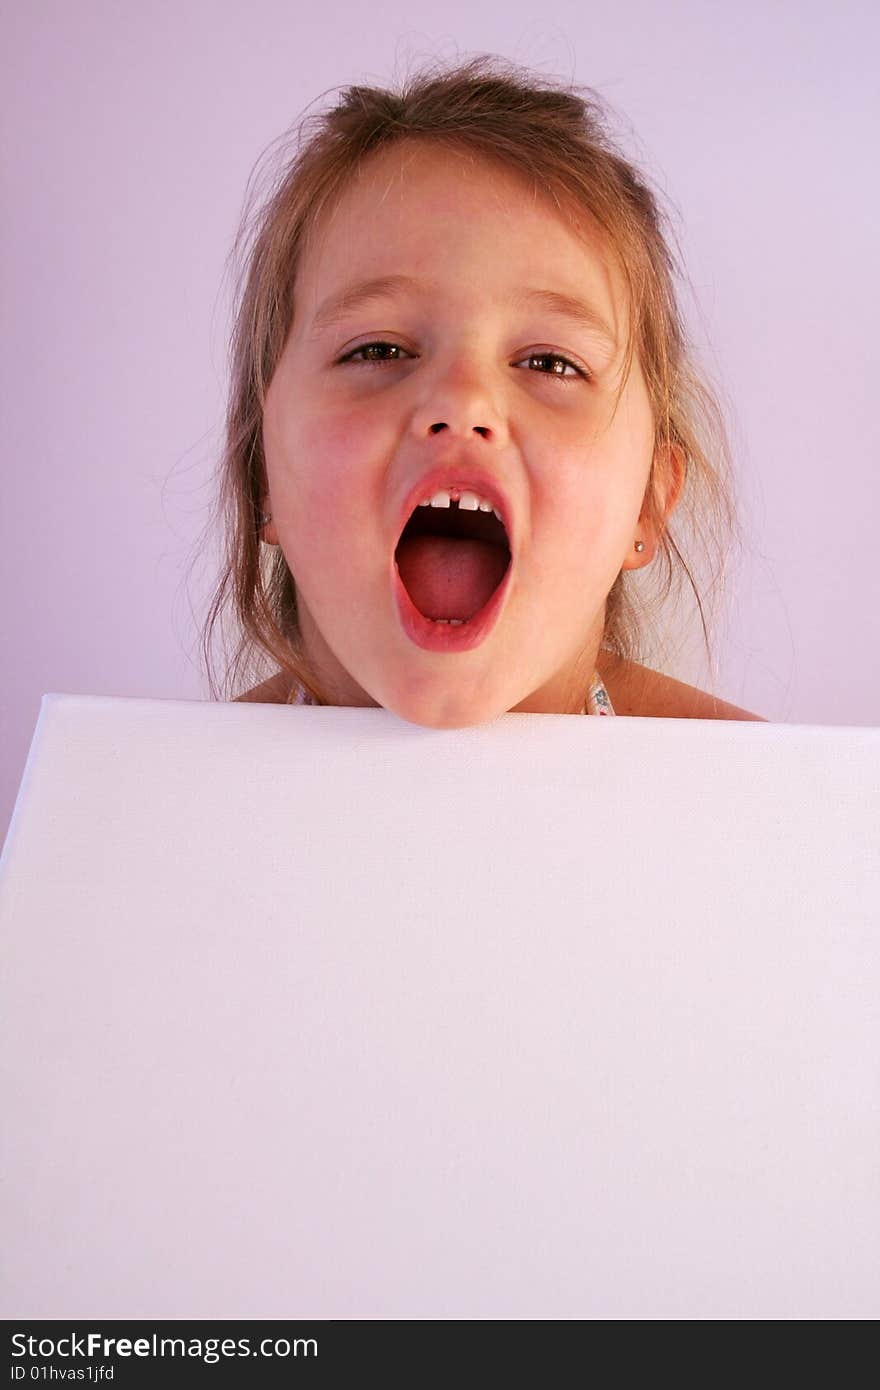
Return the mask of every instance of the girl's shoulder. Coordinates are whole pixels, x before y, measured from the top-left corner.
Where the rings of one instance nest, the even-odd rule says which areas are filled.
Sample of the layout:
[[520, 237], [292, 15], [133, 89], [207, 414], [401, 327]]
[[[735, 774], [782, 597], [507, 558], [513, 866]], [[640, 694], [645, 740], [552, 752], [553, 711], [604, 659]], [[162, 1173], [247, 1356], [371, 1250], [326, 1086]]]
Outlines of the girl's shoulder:
[[764, 717], [713, 697], [710, 693], [637, 663], [625, 661], [605, 651], [599, 651], [598, 667], [616, 714], [633, 717], [752, 721], [769, 722]]
[[[709, 693], [636, 663], [623, 661], [607, 652], [601, 651], [598, 660], [599, 673], [607, 690], [616, 715], [629, 716], [770, 722], [761, 716], [714, 698]], [[279, 671], [272, 677], [237, 697], [237, 701], [285, 704], [291, 688], [289, 677]]]
[[279, 671], [272, 677], [235, 698], [234, 702], [285, 703], [290, 690], [290, 680], [283, 672]]

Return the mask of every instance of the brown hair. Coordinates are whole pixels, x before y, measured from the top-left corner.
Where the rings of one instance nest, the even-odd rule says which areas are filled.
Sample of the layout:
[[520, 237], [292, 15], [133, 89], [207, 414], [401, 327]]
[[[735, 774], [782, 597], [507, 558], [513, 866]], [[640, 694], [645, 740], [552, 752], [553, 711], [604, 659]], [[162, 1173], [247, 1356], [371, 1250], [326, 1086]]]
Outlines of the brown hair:
[[[336, 201], [370, 154], [405, 139], [429, 140], [504, 163], [553, 200], [562, 215], [568, 206], [586, 213], [623, 272], [630, 310], [620, 392], [637, 351], [655, 420], [655, 452], [644, 500], [644, 524], [656, 528], [662, 582], [654, 599], [632, 593], [646, 571], [621, 571], [607, 596], [602, 647], [626, 661], [642, 658], [648, 626], [684, 574], [695, 596], [711, 671], [715, 670], [701, 591], [661, 509], [663, 490], [671, 481], [669, 450], [675, 446], [686, 467], [675, 521], [690, 525], [710, 564], [709, 592], [723, 576], [729, 545], [739, 534], [728, 443], [721, 410], [688, 348], [673, 281], [680, 272], [669, 247], [656, 194], [611, 138], [602, 101], [591, 89], [560, 85], [495, 56], [485, 55], [448, 67], [430, 65], [392, 90], [361, 86], [345, 87], [337, 104], [301, 121], [299, 148], [282, 169], [264, 205], [242, 219], [231, 256], [244, 258], [236, 287], [225, 442], [216, 494], [226, 554], [201, 637], [213, 698], [231, 699], [245, 669], [252, 680], [254, 659], [269, 659], [319, 703], [331, 703], [301, 648], [294, 581], [280, 548], [261, 547], [258, 514], [267, 483], [261, 442], [264, 400], [292, 324], [296, 271], [318, 217]], [[218, 692], [211, 667], [210, 645], [216, 622], [230, 604], [237, 625], [236, 645], [226, 662], [224, 688]]]

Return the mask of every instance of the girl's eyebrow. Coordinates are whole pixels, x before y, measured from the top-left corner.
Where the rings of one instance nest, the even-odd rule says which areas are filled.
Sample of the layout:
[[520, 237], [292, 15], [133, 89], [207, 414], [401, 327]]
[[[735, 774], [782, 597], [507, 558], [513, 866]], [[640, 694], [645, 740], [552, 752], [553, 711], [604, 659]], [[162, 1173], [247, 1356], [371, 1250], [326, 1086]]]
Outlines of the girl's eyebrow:
[[[316, 312], [309, 330], [309, 337], [315, 338], [358, 308], [385, 298], [390, 298], [406, 290], [436, 293], [439, 287], [432, 283], [422, 283], [409, 276], [399, 274], [373, 278], [353, 283], [340, 292], [328, 297]], [[571, 295], [549, 289], [521, 288], [509, 297], [510, 307], [537, 307], [570, 320], [602, 337], [614, 352], [617, 348], [617, 338], [601, 314], [588, 303]]]

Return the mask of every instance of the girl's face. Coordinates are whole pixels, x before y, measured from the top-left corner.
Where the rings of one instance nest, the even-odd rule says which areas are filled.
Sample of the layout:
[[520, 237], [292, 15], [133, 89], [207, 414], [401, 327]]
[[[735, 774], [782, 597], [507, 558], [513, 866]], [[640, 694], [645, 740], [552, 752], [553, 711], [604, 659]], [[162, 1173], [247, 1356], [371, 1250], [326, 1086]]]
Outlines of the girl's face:
[[[633, 550], [652, 459], [654, 427], [645, 383], [636, 359], [613, 421], [610, 412], [627, 329], [622, 285], [591, 239], [585, 242], [515, 174], [482, 160], [410, 142], [376, 155], [321, 224], [301, 263], [296, 283], [294, 322], [265, 401], [263, 437], [268, 483], [266, 540], [280, 544], [296, 584], [303, 646], [337, 705], [382, 706], [417, 725], [451, 729], [487, 722], [507, 712], [580, 712], [603, 634], [605, 599], [619, 571], [650, 559], [650, 536], [641, 558]], [[451, 484], [468, 481], [469, 470], [495, 482], [509, 512], [512, 560], [500, 616], [481, 642], [467, 650], [429, 650], [412, 640], [401, 620], [395, 595], [394, 554], [413, 494], [430, 471], [438, 491], [436, 468]], [[384, 276], [396, 283], [315, 321], [343, 291]], [[527, 294], [536, 290], [580, 300], [588, 310], [579, 320], [550, 297]], [[392, 344], [360, 353], [368, 343]]]

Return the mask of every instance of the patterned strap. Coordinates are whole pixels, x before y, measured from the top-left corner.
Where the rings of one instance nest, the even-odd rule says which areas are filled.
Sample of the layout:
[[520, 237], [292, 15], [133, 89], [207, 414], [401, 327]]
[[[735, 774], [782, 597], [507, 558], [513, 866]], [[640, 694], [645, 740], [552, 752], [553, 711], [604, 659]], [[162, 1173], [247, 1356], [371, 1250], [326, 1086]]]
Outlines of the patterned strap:
[[614, 716], [615, 712], [606, 688], [596, 670], [588, 694], [589, 714], [604, 716]]

